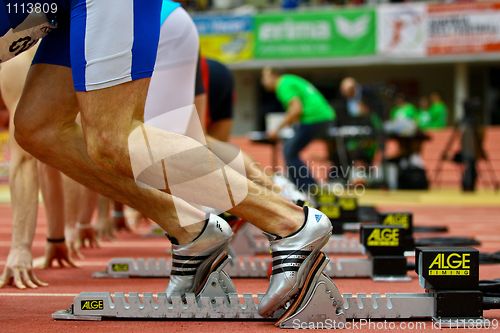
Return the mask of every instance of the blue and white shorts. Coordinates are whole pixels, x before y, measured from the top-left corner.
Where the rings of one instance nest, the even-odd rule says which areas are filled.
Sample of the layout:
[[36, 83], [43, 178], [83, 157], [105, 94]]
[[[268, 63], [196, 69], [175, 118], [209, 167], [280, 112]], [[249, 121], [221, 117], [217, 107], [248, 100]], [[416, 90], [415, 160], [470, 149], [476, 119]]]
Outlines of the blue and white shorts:
[[152, 78], [155, 71], [194, 62], [198, 52], [198, 36], [194, 24], [187, 13], [177, 3], [167, 0], [72, 0], [69, 13], [58, 16], [58, 27], [43, 39], [33, 63], [53, 64], [71, 67], [76, 91], [89, 91], [106, 88], [142, 78]]
[[[57, 12], [47, 15], [47, 21], [53, 29], [45, 30], [49, 33], [41, 42], [34, 60], [34, 64], [47, 64], [71, 67], [75, 90], [81, 92], [107, 88], [138, 79], [151, 78], [147, 99], [145, 103], [145, 122], [169, 111], [192, 105], [194, 96], [195, 73], [199, 44], [196, 28], [190, 17], [177, 3], [167, 0], [39, 0], [44, 3], [56, 4]], [[36, 38], [30, 35], [34, 29], [27, 22], [40, 22], [29, 15], [16, 14], [11, 10], [20, 6], [26, 0], [0, 0], [0, 39], [7, 50], [6, 54], [10, 57], [17, 55], [9, 50], [15, 42], [16, 47], [22, 46], [19, 53], [33, 45]], [[14, 2], [19, 6], [13, 8]], [[9, 34], [11, 39], [4, 38]]]

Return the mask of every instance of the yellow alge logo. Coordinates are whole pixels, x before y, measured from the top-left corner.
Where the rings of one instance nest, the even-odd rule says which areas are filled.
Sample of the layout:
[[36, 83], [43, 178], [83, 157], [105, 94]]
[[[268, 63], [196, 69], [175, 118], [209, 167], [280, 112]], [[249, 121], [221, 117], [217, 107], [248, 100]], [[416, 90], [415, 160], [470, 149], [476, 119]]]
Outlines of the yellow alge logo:
[[347, 211], [355, 210], [356, 208], [356, 200], [353, 198], [339, 198], [339, 204], [342, 208], [343, 209]]
[[405, 229], [409, 229], [409, 215], [407, 214], [388, 214], [384, 219], [382, 224], [387, 225], [394, 225], [401, 226]]
[[385, 228], [387, 229], [374, 229], [371, 233], [367, 240], [367, 246], [399, 246], [399, 229]]
[[470, 275], [470, 253], [439, 253], [432, 262], [429, 267], [429, 275], [436, 276], [466, 276]]
[[129, 270], [129, 265], [126, 263], [116, 263], [112, 264], [112, 271], [115, 272], [128, 272]]
[[319, 197], [318, 202], [320, 204], [333, 204], [336, 202], [336, 198], [334, 194], [330, 193], [324, 193], [322, 192]]
[[88, 310], [86, 311], [93, 310], [103, 310], [104, 308], [103, 300], [82, 300], [81, 303], [81, 310]]
[[330, 205], [326, 206], [322, 206], [320, 209], [320, 211], [330, 218], [334, 219], [340, 217], [340, 208], [337, 206], [333, 205]]

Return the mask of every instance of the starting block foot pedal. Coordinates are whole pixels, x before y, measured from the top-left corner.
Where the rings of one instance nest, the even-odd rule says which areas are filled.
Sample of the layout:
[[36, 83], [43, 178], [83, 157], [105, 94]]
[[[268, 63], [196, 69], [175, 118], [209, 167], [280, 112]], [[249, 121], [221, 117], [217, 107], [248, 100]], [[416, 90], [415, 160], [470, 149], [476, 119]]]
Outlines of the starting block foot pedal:
[[65, 320], [84, 321], [101, 321], [102, 317], [98, 316], [90, 315], [89, 316], [83, 315], [75, 315], [73, 312], [72, 305], [69, 309], [65, 310], [61, 310], [57, 311], [52, 314], [52, 318], [55, 320]]
[[285, 311], [274, 325], [281, 328], [295, 328], [299, 325], [312, 323], [316, 324], [320, 322], [325, 323], [327, 320], [332, 322], [335, 327], [337, 323], [345, 324], [346, 318], [343, 309], [343, 299], [338, 289], [331, 279], [324, 274], [323, 272], [329, 260], [325, 254], [321, 253], [314, 265], [302, 289], [295, 300]]
[[221, 297], [225, 297], [231, 293], [237, 293], [236, 289], [230, 278], [227, 274], [223, 269], [230, 261], [231, 259], [228, 255], [224, 254], [219, 260], [214, 269], [210, 274], [202, 287], [200, 292], [197, 293], [198, 297], [205, 296], [210, 298]]

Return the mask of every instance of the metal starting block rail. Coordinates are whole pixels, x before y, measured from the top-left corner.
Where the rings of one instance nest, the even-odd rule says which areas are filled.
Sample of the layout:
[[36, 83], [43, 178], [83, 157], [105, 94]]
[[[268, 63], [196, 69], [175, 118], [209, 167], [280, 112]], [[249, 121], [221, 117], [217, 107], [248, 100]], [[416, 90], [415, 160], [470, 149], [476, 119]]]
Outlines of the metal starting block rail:
[[[368, 258], [340, 258], [328, 263], [323, 272], [329, 277], [340, 278], [370, 278], [380, 281], [409, 281], [411, 277], [407, 276], [408, 264], [405, 255], [406, 250], [413, 245], [409, 230], [399, 226], [369, 225], [361, 227], [361, 242], [356, 242], [368, 253]], [[158, 277], [166, 277], [170, 276], [171, 262], [165, 258], [156, 259], [152, 258], [145, 259], [115, 258], [108, 262], [105, 272], [97, 272], [93, 276], [97, 278]], [[269, 268], [271, 264], [271, 259], [267, 258], [248, 256], [240, 256], [236, 255], [234, 260], [226, 266], [225, 271], [230, 277], [253, 278], [267, 278]]]
[[[164, 258], [113, 258], [108, 263], [105, 271], [101, 272], [94, 272], [93, 278], [160, 278], [169, 277], [171, 269], [171, 260]], [[237, 278], [267, 278], [268, 274], [269, 266], [272, 262], [272, 258], [246, 257], [237, 257], [227, 264], [224, 270], [230, 277]], [[370, 277], [373, 265], [371, 260], [367, 259], [336, 259], [335, 261], [329, 262], [324, 271], [327, 276], [332, 277], [345, 278]], [[398, 280], [403, 282], [410, 279], [406, 277]]]
[[226, 320], [275, 320], [278, 327], [285, 328], [298, 328], [302, 323], [328, 324], [333, 324], [338, 328], [343, 328], [347, 319], [433, 319], [453, 325], [458, 322], [474, 319], [474, 323], [483, 320], [482, 293], [478, 290], [479, 272], [479, 254], [477, 250], [464, 248], [425, 248], [417, 250], [419, 282], [422, 287], [426, 289], [426, 293], [352, 294], [341, 294], [331, 279], [323, 273], [328, 261], [324, 256], [315, 262], [303, 288], [297, 296], [271, 318], [261, 318], [258, 313], [258, 305], [263, 295], [248, 294], [238, 295], [230, 279], [221, 265], [218, 270], [211, 273], [203, 289], [198, 295], [188, 294], [183, 297], [176, 296], [168, 299], [164, 293], [155, 294], [149, 293], [82, 293], [76, 296], [69, 309], [55, 312], [52, 317], [59, 320], [99, 320], [111, 318], [122, 319], [207, 320], [211, 319]]
[[[232, 294], [213, 298], [188, 294], [184, 298], [174, 297], [169, 301], [164, 293], [157, 294], [147, 293], [142, 294], [132, 293], [82, 293], [75, 297], [74, 302], [71, 309], [58, 311], [52, 315], [53, 319], [70, 320], [100, 320], [108, 318], [153, 319], [234, 319], [277, 320], [277, 316], [270, 318], [262, 318], [257, 311], [258, 304], [263, 295], [242, 294], [244, 295]], [[364, 318], [379, 319], [390, 319], [432, 318], [434, 311], [434, 297], [430, 294], [406, 293], [408, 294], [342, 294], [343, 303], [340, 308], [346, 319], [360, 319]], [[311, 309], [315, 309], [315, 315], [319, 318], [326, 318], [338, 312], [331, 300], [328, 279], [323, 276], [313, 290], [314, 294], [309, 303]], [[91, 309], [82, 309], [82, 305]], [[292, 326], [282, 326], [286, 328]]]

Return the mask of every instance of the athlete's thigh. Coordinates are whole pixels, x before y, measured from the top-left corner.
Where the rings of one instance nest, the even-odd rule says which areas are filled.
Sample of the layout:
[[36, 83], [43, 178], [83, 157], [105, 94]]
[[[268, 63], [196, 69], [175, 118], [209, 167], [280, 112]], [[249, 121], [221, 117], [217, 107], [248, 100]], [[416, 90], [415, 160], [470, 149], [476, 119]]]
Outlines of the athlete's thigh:
[[[194, 25], [187, 14], [174, 2], [163, 0], [153, 0], [146, 3], [141, 2], [141, 6], [133, 6], [139, 0], [110, 0], [105, 2], [92, 0], [79, 0], [84, 6], [75, 6], [72, 10], [71, 39], [72, 43], [71, 54], [74, 82], [81, 108], [83, 127], [87, 134], [97, 131], [121, 137], [129, 133], [123, 129], [133, 125], [134, 121], [143, 121], [145, 112], [151, 118], [170, 110], [193, 104], [194, 95], [194, 70], [198, 49], [198, 40]], [[186, 40], [186, 27], [194, 30], [193, 38]], [[121, 7], [120, 11], [110, 10], [114, 6]], [[116, 27], [120, 27], [118, 35]], [[188, 71], [193, 67], [192, 74]]]
[[127, 145], [129, 132], [138, 121], [142, 121], [142, 116], [150, 79], [146, 78], [125, 83], [112, 87], [86, 92], [77, 92], [78, 103], [81, 110], [81, 122], [87, 144], [92, 143], [93, 145], [110, 144], [123, 148]]
[[3, 63], [0, 68], [0, 91], [4, 102], [9, 112], [13, 113], [21, 96], [27, 75], [29, 69], [36, 49], [34, 48], [14, 58], [7, 62]]
[[74, 0], [71, 11], [71, 60], [74, 84], [81, 110], [82, 124], [86, 138], [106, 135], [120, 141], [125, 138], [135, 120], [142, 120], [149, 83], [154, 69], [160, 31], [162, 0], [141, 1], [139, 6], [139, 0]]
[[43, 39], [39, 46], [28, 74], [22, 96], [18, 106], [15, 119], [23, 122], [26, 127], [32, 127], [34, 130], [74, 122], [78, 112], [78, 106], [75, 93], [73, 86], [69, 55], [69, 21], [66, 25], [62, 21], [60, 28], [56, 29]]
[[43, 64], [32, 65], [29, 72], [24, 90], [16, 112], [15, 119], [16, 127], [20, 125], [26, 129], [35, 131], [45, 128], [74, 122], [78, 112], [78, 106], [75, 93], [72, 87], [72, 81], [70, 68], [59, 66]]

